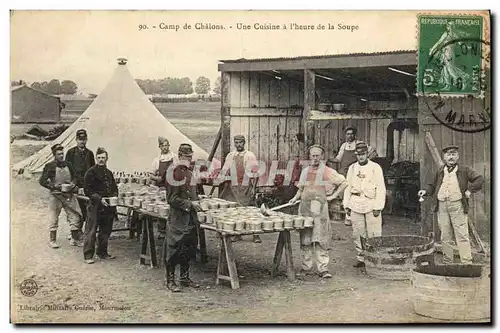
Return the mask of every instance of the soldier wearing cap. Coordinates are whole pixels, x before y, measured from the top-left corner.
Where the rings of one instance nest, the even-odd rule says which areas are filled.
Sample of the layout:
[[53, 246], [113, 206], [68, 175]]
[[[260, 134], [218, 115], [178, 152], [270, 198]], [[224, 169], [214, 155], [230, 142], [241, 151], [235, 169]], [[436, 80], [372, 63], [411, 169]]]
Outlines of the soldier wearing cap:
[[364, 258], [362, 254], [361, 237], [365, 238], [381, 236], [382, 232], [382, 221], [381, 212], [385, 206], [386, 192], [383, 171], [379, 165], [369, 160], [368, 155], [368, 148], [367, 144], [363, 142], [359, 142], [356, 146], [356, 152], [357, 162], [349, 166], [347, 174], [347, 186], [344, 192], [343, 204], [347, 213], [351, 218], [353, 230], [353, 237], [357, 254], [357, 262], [353, 267], [365, 267]]
[[[254, 188], [258, 179], [252, 176], [258, 171], [258, 165], [256, 156], [250, 151], [245, 149], [245, 145], [246, 141], [244, 135], [235, 135], [233, 139], [234, 141], [235, 151], [229, 153], [226, 157], [224, 165], [222, 169], [221, 174], [225, 176], [229, 175], [231, 180], [227, 181], [223, 184], [223, 188], [221, 192], [220, 197], [226, 200], [238, 202], [241, 206], [247, 206], [252, 204], [251, 200], [254, 196]], [[258, 235], [254, 235], [252, 240], [256, 243], [261, 243], [261, 239]], [[234, 236], [232, 241], [240, 240], [241, 236]]]
[[[418, 194], [420, 197], [425, 196], [434, 196], [435, 211], [437, 215], [438, 224], [441, 232], [441, 242], [451, 243], [455, 239], [462, 263], [467, 264], [472, 263], [472, 258], [468, 226], [468, 221], [469, 199], [472, 193], [478, 192], [482, 189], [484, 182], [484, 178], [470, 167], [464, 166], [458, 164], [459, 156], [458, 146], [446, 146], [442, 151], [445, 165], [438, 170], [432, 183], [428, 184], [427, 190], [420, 190]], [[446, 261], [453, 258], [445, 258]]]
[[[310, 165], [303, 169], [298, 184], [298, 190], [296, 194], [290, 201], [291, 204], [295, 204], [297, 200], [301, 200], [299, 207], [299, 215], [314, 218], [314, 227], [305, 229], [300, 232], [300, 241], [302, 256], [302, 265], [299, 275], [309, 274], [313, 267], [313, 252], [316, 259], [316, 264], [319, 275], [323, 278], [330, 278], [333, 276], [328, 272], [329, 256], [329, 249], [331, 248], [332, 234], [329, 218], [328, 209], [328, 202], [338, 197], [347, 185], [345, 178], [334, 170], [326, 166], [324, 160], [324, 148], [318, 145], [313, 145], [309, 150]], [[329, 197], [327, 194], [327, 187], [335, 188], [335, 191]]]
[[[356, 139], [357, 131], [356, 127], [348, 127], [344, 130], [346, 141], [341, 145], [337, 154], [333, 161], [339, 162], [339, 166], [337, 170], [346, 178], [349, 166], [357, 162], [356, 151], [356, 145], [362, 141]], [[368, 158], [374, 158], [378, 156], [374, 148], [368, 145]], [[352, 225], [349, 214], [346, 216], [344, 224], [348, 226]]]
[[166, 178], [167, 200], [170, 206], [170, 214], [167, 225], [167, 231], [164, 245], [166, 276], [166, 287], [173, 292], [180, 292], [179, 287], [175, 281], [175, 269], [178, 264], [180, 267], [180, 285], [186, 287], [192, 287], [196, 288], [200, 286], [190, 279], [190, 261], [196, 254], [198, 239], [197, 227], [199, 222], [197, 213], [202, 210], [199, 204], [199, 198], [197, 192], [197, 180], [190, 169], [193, 152], [192, 148], [190, 144], [180, 144], [178, 152], [178, 160], [177, 164], [167, 170]]
[[[75, 188], [75, 172], [70, 162], [64, 161], [64, 150], [63, 146], [59, 144], [55, 144], [51, 148], [54, 160], [45, 165], [41, 176], [39, 180], [40, 185], [50, 190], [51, 194], [49, 201], [49, 207], [50, 215], [49, 219], [50, 241], [49, 245], [53, 248], [59, 248], [57, 241], [57, 237], [58, 221], [61, 210], [65, 210], [67, 218], [71, 231], [71, 235], [70, 244], [74, 246], [82, 246], [80, 237], [82, 225], [81, 212], [75, 197], [72, 192]], [[62, 184], [70, 184], [73, 189], [69, 192], [62, 192]]]
[[[110, 206], [106, 200], [106, 198], [118, 196], [118, 189], [112, 171], [107, 168], [108, 154], [104, 148], [99, 147], [96, 151], [96, 156], [97, 164], [90, 168], [85, 175], [84, 182], [84, 190], [85, 194], [90, 200], [88, 208], [88, 213], [87, 222], [85, 227], [83, 252], [84, 256], [84, 261], [89, 264], [94, 263], [94, 254], [96, 254], [102, 259], [113, 259], [116, 257], [108, 252], [108, 241], [112, 230], [114, 218], [116, 214], [116, 207]], [[97, 238], [97, 250], [96, 247], [96, 236], [97, 230], [99, 230]]]
[[[70, 163], [73, 167], [75, 172], [76, 186], [79, 188], [83, 188], [84, 184], [84, 178], [85, 174], [89, 168], [95, 165], [95, 160], [94, 155], [92, 151], [86, 147], [87, 139], [88, 139], [86, 130], [80, 128], [76, 133], [76, 141], [77, 145], [69, 149], [66, 154], [65, 160]], [[86, 221], [87, 211], [86, 205], [86, 201], [78, 198], [78, 201], [82, 214], [83, 221]]]
[[[165, 187], [165, 181], [166, 173], [169, 167], [177, 161], [177, 157], [170, 151], [170, 144], [168, 139], [159, 135], [158, 140], [158, 144], [160, 151], [160, 155], [153, 160], [150, 178], [154, 181], [157, 186], [161, 187]], [[158, 223], [159, 239], [164, 239], [165, 235], [166, 225], [166, 221], [163, 219], [159, 219]]]
[[[356, 145], [362, 141], [356, 139], [357, 132], [356, 128], [352, 127], [347, 127], [344, 132], [346, 140], [340, 147], [338, 152], [334, 160], [340, 163], [339, 168], [339, 172], [346, 177], [349, 166], [357, 161], [355, 151]], [[368, 158], [373, 158], [378, 156], [377, 153], [373, 147], [368, 146]]]

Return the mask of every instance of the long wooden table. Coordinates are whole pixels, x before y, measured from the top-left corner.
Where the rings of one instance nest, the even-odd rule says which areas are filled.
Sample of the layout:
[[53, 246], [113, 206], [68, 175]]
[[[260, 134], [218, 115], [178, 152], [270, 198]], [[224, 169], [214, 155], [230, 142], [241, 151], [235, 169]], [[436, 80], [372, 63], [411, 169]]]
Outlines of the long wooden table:
[[[202, 262], [207, 262], [207, 252], [205, 230], [216, 232], [219, 240], [219, 250], [216, 279], [216, 285], [220, 284], [222, 279], [230, 282], [232, 289], [236, 289], [240, 288], [239, 278], [236, 263], [236, 259], [233, 248], [232, 236], [241, 235], [252, 235], [268, 233], [278, 233], [277, 243], [271, 269], [271, 277], [274, 278], [278, 275], [283, 253], [285, 253], [285, 261], [287, 278], [291, 280], [295, 280], [295, 272], [293, 262], [291, 239], [290, 230], [285, 229], [281, 230], [265, 231], [231, 231], [217, 230], [215, 224], [211, 224], [201, 223], [198, 228], [198, 234], [200, 246], [200, 254]], [[159, 215], [153, 212], [144, 209], [132, 207], [124, 205], [119, 205], [116, 207], [123, 207], [128, 209], [127, 217], [130, 221], [129, 228], [112, 229], [115, 231], [122, 231], [129, 230], [131, 236], [141, 228], [140, 232], [142, 236], [140, 260], [140, 265], [147, 265], [148, 260], [151, 267], [155, 268], [159, 267], [156, 249], [156, 243], [153, 224], [155, 219], [160, 219], [167, 220], [167, 217]], [[165, 255], [165, 244], [162, 244], [161, 258], [163, 263]], [[83, 199], [89, 201], [88, 197], [81, 195], [77, 195], [77, 198]]]

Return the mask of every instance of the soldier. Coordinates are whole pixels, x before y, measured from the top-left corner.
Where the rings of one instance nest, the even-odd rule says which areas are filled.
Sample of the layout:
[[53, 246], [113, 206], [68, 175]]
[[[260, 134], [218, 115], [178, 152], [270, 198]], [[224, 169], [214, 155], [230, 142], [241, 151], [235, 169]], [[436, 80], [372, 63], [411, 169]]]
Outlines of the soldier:
[[[95, 161], [93, 152], [86, 147], [87, 139], [87, 133], [85, 129], [81, 129], [76, 132], [76, 139], [77, 145], [74, 147], [69, 149], [66, 154], [65, 160], [73, 166], [75, 173], [76, 186], [79, 188], [84, 188], [84, 178], [85, 174], [89, 168], [95, 165]], [[77, 199], [82, 215], [82, 219], [85, 223], [87, 215], [86, 201], [82, 199]]]
[[180, 288], [175, 281], [175, 269], [178, 264], [180, 267], [180, 286], [197, 288], [200, 286], [191, 280], [189, 275], [190, 261], [196, 254], [198, 238], [197, 229], [199, 222], [197, 212], [202, 210], [198, 202], [199, 198], [196, 189], [197, 180], [193, 178], [193, 173], [189, 168], [193, 155], [193, 151], [190, 144], [180, 144], [178, 154], [178, 164], [168, 169], [166, 177], [167, 199], [170, 206], [170, 215], [168, 220], [166, 237], [164, 244], [166, 276], [167, 281], [166, 285], [169, 290], [173, 292], [179, 292]]
[[[352, 127], [347, 127], [345, 130], [345, 137], [346, 141], [340, 146], [337, 156], [332, 160], [339, 162], [338, 172], [346, 177], [349, 166], [358, 161], [357, 160], [355, 150], [357, 144], [362, 141], [356, 139], [357, 132], [356, 128]], [[373, 158], [378, 156], [374, 148], [368, 146], [368, 158]], [[352, 225], [349, 215], [346, 214], [345, 225], [349, 226]]]
[[[302, 171], [298, 185], [298, 190], [296, 194], [290, 201], [293, 205], [298, 199], [302, 199], [299, 206], [299, 215], [311, 217], [315, 218], [313, 229], [306, 229], [300, 232], [300, 241], [303, 260], [301, 269], [299, 275], [309, 274], [313, 266], [313, 247], [318, 273], [323, 278], [330, 278], [333, 276], [328, 272], [329, 256], [329, 249], [331, 248], [332, 234], [328, 212], [328, 202], [338, 197], [347, 185], [345, 178], [334, 170], [321, 163], [324, 157], [324, 148], [318, 145], [315, 145], [309, 148], [310, 165]], [[327, 196], [327, 186], [336, 188], [332, 195]]]
[[[74, 246], [83, 246], [80, 238], [82, 225], [81, 214], [76, 198], [72, 192], [75, 186], [75, 173], [72, 165], [68, 162], [64, 161], [64, 148], [59, 144], [54, 144], [51, 148], [54, 157], [54, 161], [50, 162], [45, 165], [41, 176], [39, 180], [40, 185], [50, 190], [51, 194], [49, 199], [50, 223], [49, 227], [50, 233], [50, 246], [53, 248], [59, 248], [57, 241], [58, 220], [62, 209], [65, 210], [68, 222], [70, 226], [71, 236], [70, 244]], [[61, 192], [62, 184], [70, 184], [72, 188], [71, 192]]]
[[[249, 172], [256, 173], [258, 166], [256, 156], [252, 152], [245, 149], [245, 137], [242, 135], [237, 135], [233, 138], [235, 147], [235, 151], [229, 153], [226, 157], [224, 166], [221, 173], [226, 176], [227, 170], [236, 171], [237, 175], [231, 175], [231, 181], [225, 182], [220, 197], [226, 200], [238, 202], [240, 205], [245, 206], [251, 205], [255, 194], [254, 191], [255, 186], [258, 179], [246, 177]], [[254, 235], [252, 240], [256, 243], [261, 243], [260, 235]], [[241, 236], [233, 237], [233, 241], [241, 240]]]
[[[116, 207], [110, 207], [105, 198], [118, 196], [118, 189], [112, 172], [107, 168], [108, 154], [104, 148], [98, 148], [96, 151], [97, 164], [90, 168], [85, 175], [84, 182], [84, 190], [85, 194], [90, 200], [88, 208], [88, 219], [85, 227], [83, 252], [84, 254], [84, 259], [87, 264], [94, 264], [93, 256], [95, 252], [102, 259], [115, 259], [114, 255], [109, 254], [108, 249], [108, 241], [112, 230], [114, 218], [116, 214]], [[97, 238], [97, 252], [96, 249], [96, 239], [97, 227], [99, 230], [99, 234]]]
[[[164, 137], [158, 137], [158, 142], [160, 150], [160, 155], [153, 160], [152, 167], [152, 172], [150, 176], [151, 180], [153, 180], [155, 184], [160, 187], [165, 187], [165, 176], [168, 169], [173, 163], [176, 163], [177, 159], [175, 155], [170, 151], [170, 144], [168, 140]], [[165, 239], [166, 221], [163, 219], [159, 219], [158, 224], [159, 239]]]
[[368, 147], [366, 143], [358, 141], [355, 153], [358, 161], [350, 166], [347, 173], [347, 186], [344, 192], [343, 204], [347, 213], [351, 218], [353, 230], [353, 237], [357, 254], [357, 262], [353, 267], [365, 267], [364, 260], [362, 253], [361, 241], [360, 236], [365, 238], [381, 236], [382, 232], [382, 221], [381, 212], [385, 206], [386, 190], [382, 169], [378, 164], [369, 160], [368, 155]]
[[429, 184], [427, 190], [419, 190], [418, 196], [436, 196], [433, 200], [435, 205], [434, 210], [437, 214], [438, 223], [441, 233], [441, 242], [451, 243], [455, 238], [462, 264], [468, 264], [472, 263], [472, 258], [470, 241], [468, 227], [468, 221], [469, 199], [472, 193], [476, 193], [482, 189], [484, 182], [484, 178], [470, 167], [464, 166], [458, 164], [459, 156], [458, 146], [449, 146], [442, 149], [445, 165], [439, 169], [434, 178], [433, 182]]

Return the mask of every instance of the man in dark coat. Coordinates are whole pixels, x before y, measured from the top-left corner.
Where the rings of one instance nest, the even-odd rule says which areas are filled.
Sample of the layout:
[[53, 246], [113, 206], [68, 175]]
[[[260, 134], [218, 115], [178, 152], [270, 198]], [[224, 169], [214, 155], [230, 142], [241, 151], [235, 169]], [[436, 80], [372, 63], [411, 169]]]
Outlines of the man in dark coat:
[[[77, 145], [74, 147], [69, 149], [66, 154], [65, 160], [73, 166], [75, 173], [76, 186], [79, 188], [84, 188], [84, 178], [85, 174], [89, 168], [95, 165], [95, 161], [93, 152], [86, 147], [87, 139], [87, 132], [83, 129], [81, 129], [76, 132], [76, 139]], [[86, 201], [78, 198], [78, 203], [81, 209], [83, 222], [85, 222], [87, 214]]]
[[[84, 237], [84, 245], [83, 249], [85, 262], [89, 264], [94, 263], [93, 257], [95, 252], [102, 259], [113, 259], [116, 257], [108, 253], [108, 240], [112, 230], [113, 222], [116, 212], [116, 207], [111, 207], [106, 200], [106, 198], [118, 196], [118, 189], [112, 172], [106, 166], [108, 155], [106, 150], [99, 147], [96, 151], [97, 164], [90, 168], [85, 175], [84, 182], [84, 190], [85, 194], [90, 200], [88, 207], [87, 224], [86, 222]], [[99, 234], [97, 238], [97, 252], [96, 249], [96, 238], [97, 228], [99, 228]]]
[[472, 193], [475, 193], [482, 189], [484, 182], [484, 178], [478, 173], [471, 168], [467, 166], [458, 165], [459, 154], [457, 146], [448, 146], [443, 149], [443, 157], [445, 165], [439, 169], [434, 179], [433, 183], [429, 184], [427, 190], [420, 190], [418, 194], [420, 197], [425, 196], [434, 196], [434, 210], [437, 214], [438, 223], [441, 233], [441, 241], [444, 243], [451, 243], [455, 238], [462, 264], [468, 264], [472, 263], [472, 258], [468, 226], [468, 221], [469, 199]]
[[178, 153], [179, 160], [178, 164], [167, 171], [166, 178], [167, 199], [170, 206], [170, 215], [168, 220], [166, 237], [164, 245], [167, 288], [175, 293], [181, 291], [175, 281], [175, 267], [180, 264], [180, 286], [197, 288], [199, 285], [193, 282], [189, 277], [190, 259], [196, 255], [197, 244], [198, 240], [197, 227], [199, 223], [197, 212], [201, 211], [196, 190], [197, 181], [189, 168], [193, 153], [191, 145], [187, 144], [181, 144]]
[[39, 180], [40, 185], [50, 190], [51, 195], [49, 199], [49, 209], [50, 215], [49, 219], [50, 241], [49, 245], [53, 248], [59, 248], [57, 241], [57, 237], [58, 221], [61, 210], [65, 210], [68, 222], [70, 226], [71, 233], [70, 244], [74, 246], [82, 246], [80, 234], [82, 226], [81, 219], [81, 213], [75, 196], [70, 192], [61, 193], [62, 184], [71, 184], [72, 190], [74, 190], [75, 182], [75, 173], [71, 164], [64, 160], [64, 150], [63, 146], [59, 144], [55, 144], [51, 148], [55, 160], [50, 162], [45, 165], [41, 176]]

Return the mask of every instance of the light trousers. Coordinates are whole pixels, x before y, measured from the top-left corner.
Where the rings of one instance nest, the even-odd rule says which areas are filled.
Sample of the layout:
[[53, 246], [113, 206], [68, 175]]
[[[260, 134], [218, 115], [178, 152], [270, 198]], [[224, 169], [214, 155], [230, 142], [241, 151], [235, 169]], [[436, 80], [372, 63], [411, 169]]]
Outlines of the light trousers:
[[351, 210], [351, 220], [353, 232], [353, 240], [355, 245], [356, 253], [356, 257], [359, 262], [364, 262], [363, 252], [360, 237], [366, 238], [377, 237], [382, 236], [382, 219], [381, 212], [376, 218], [371, 211], [365, 214], [358, 213]]
[[329, 257], [329, 251], [321, 246], [319, 242], [314, 242], [310, 245], [301, 245], [302, 263], [302, 269], [307, 271], [312, 270], [313, 266], [313, 255], [316, 262], [317, 270], [320, 274], [321, 273], [328, 271]]
[[63, 209], [65, 210], [68, 222], [70, 226], [70, 230], [74, 231], [81, 230], [82, 224], [83, 224], [79, 215], [66, 207], [69, 206], [76, 211], [80, 210], [78, 203], [75, 197], [71, 197], [69, 201], [65, 201], [64, 205], [60, 200], [51, 195], [49, 198], [49, 231], [57, 231], [58, 227], [58, 222], [61, 211]]
[[[472, 263], [472, 258], [470, 240], [468, 228], [468, 217], [463, 210], [462, 202], [460, 200], [456, 201], [439, 201], [437, 218], [439, 227], [441, 232], [441, 242], [451, 243], [455, 240], [459, 251], [461, 262], [465, 264]], [[454, 258], [448, 258], [452, 260]]]

